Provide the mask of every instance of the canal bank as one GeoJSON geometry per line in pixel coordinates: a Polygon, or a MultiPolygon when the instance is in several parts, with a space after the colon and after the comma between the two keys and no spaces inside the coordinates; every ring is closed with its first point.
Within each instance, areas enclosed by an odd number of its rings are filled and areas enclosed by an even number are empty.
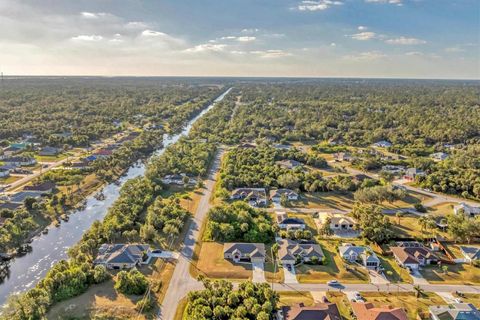
{"type": "MultiPolygon", "coordinates": [[[[115,183],[108,184],[102,190],[105,198],[101,200],[95,199],[94,195],[87,198],[85,208],[80,210],[74,211],[70,216],[69,222],[63,223],[58,228],[50,227],[48,234],[43,234],[35,238],[31,244],[32,250],[24,256],[17,257],[11,261],[9,274],[0,285],[0,302],[3,305],[10,294],[24,291],[32,288],[39,280],[43,278],[51,267],[60,260],[67,258],[67,250],[78,242],[84,234],[96,220],[103,220],[110,206],[117,200],[121,188],[126,181],[135,178],[144,174],[146,169],[145,163],[139,162],[129,168],[125,174],[115,183]]],[[[215,103],[221,101],[228,93],[232,89],[228,89],[216,99],[200,113],[188,122],[185,128],[179,133],[171,136],[165,135],[162,148],[154,152],[152,156],[161,155],[167,147],[175,143],[182,137],[188,135],[194,123],[213,107],[215,103]]]]}

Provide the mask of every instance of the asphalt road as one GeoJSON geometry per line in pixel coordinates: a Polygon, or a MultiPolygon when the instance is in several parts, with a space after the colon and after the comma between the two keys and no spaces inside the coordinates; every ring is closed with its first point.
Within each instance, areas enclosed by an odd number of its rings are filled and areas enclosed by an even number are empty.
{"type": "Polygon", "coordinates": [[[219,150],[216,155],[214,162],[209,171],[208,178],[204,181],[205,187],[197,209],[195,215],[190,224],[184,239],[184,243],[166,294],[159,312],[157,319],[164,319],[166,320],[173,319],[179,302],[189,291],[202,289],[203,285],[195,279],[192,278],[189,272],[191,261],[196,243],[200,241],[201,237],[200,230],[207,216],[207,213],[211,206],[210,201],[215,184],[215,176],[220,166],[220,161],[223,150],[219,150]]]}

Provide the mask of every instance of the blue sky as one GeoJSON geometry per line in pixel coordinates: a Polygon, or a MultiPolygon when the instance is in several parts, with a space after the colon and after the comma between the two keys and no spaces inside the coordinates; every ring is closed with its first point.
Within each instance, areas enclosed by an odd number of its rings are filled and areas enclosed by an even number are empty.
{"type": "Polygon", "coordinates": [[[25,0],[0,0],[0,68],[5,74],[120,75],[273,76],[356,77],[465,78],[480,79],[480,1],[476,0],[263,0],[218,0],[176,1],[104,0],[93,1],[25,0]]]}

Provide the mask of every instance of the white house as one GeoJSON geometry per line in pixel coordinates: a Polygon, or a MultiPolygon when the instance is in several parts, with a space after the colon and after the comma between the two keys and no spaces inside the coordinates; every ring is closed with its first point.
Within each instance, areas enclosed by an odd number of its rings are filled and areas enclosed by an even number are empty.
{"type": "Polygon", "coordinates": [[[16,157],[12,157],[4,159],[3,160],[5,163],[10,164],[16,166],[31,166],[36,164],[36,160],[34,158],[19,156],[14,156],[16,157]]]}
{"type": "Polygon", "coordinates": [[[375,270],[379,268],[381,263],[380,260],[371,248],[362,246],[357,246],[347,243],[338,248],[340,256],[345,260],[351,262],[358,262],[362,264],[365,268],[375,270]]]}
{"type": "Polygon", "coordinates": [[[436,161],[441,161],[445,160],[448,156],[448,154],[443,152],[439,152],[431,154],[430,153],[430,158],[434,159],[436,161]]]}
{"type": "Polygon", "coordinates": [[[273,203],[280,203],[282,198],[282,195],[284,195],[288,201],[293,201],[298,200],[299,196],[296,192],[290,189],[276,189],[270,191],[270,197],[273,203]]]}
{"type": "Polygon", "coordinates": [[[388,141],[384,140],[376,142],[372,145],[373,147],[382,148],[388,148],[392,146],[392,145],[393,144],[388,141]]]}
{"type": "Polygon", "coordinates": [[[347,214],[339,213],[323,212],[319,212],[316,221],[317,227],[321,229],[327,221],[330,221],[330,229],[335,233],[343,231],[354,231],[357,224],[355,219],[346,215],[347,214]]]}
{"type": "Polygon", "coordinates": [[[463,210],[463,213],[468,216],[473,217],[480,215],[480,207],[474,206],[464,203],[460,203],[459,205],[454,206],[454,212],[455,214],[459,214],[460,211],[463,210]]]}

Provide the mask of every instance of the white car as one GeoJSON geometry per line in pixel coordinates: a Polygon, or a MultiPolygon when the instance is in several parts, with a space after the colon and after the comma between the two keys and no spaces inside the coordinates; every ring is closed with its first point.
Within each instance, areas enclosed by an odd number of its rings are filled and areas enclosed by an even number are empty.
{"type": "Polygon", "coordinates": [[[332,286],[337,286],[341,284],[336,280],[331,280],[327,282],[327,285],[332,286]]]}

